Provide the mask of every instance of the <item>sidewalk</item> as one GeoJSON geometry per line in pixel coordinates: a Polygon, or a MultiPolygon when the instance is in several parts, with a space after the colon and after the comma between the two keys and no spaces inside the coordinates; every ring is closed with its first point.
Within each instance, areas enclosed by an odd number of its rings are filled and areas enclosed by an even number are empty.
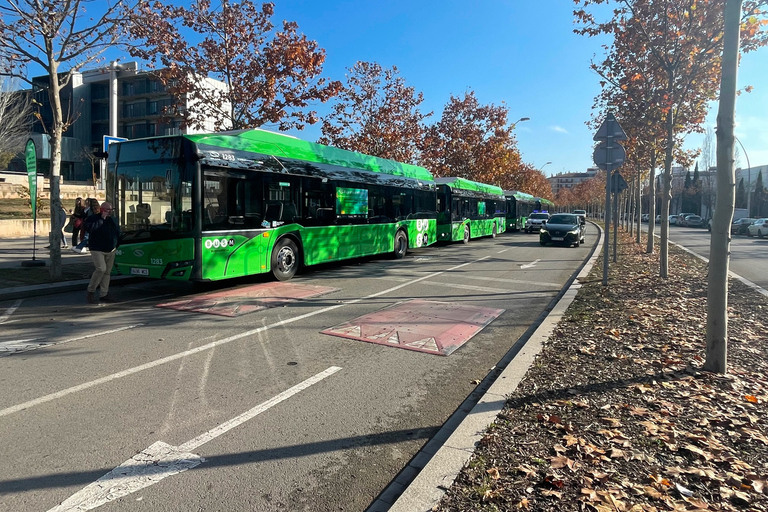
{"type": "MultiPolygon", "coordinates": [[[[85,291],[93,269],[93,265],[89,253],[77,254],[68,249],[62,249],[62,277],[60,281],[51,281],[49,250],[44,248],[48,243],[47,236],[38,235],[34,241],[32,237],[7,239],[0,239],[0,301],[72,291],[85,291]],[[21,262],[33,260],[33,248],[34,250],[34,259],[44,262],[44,266],[23,267],[21,262]]],[[[113,276],[113,283],[131,277],[129,276],[113,276]]]]}

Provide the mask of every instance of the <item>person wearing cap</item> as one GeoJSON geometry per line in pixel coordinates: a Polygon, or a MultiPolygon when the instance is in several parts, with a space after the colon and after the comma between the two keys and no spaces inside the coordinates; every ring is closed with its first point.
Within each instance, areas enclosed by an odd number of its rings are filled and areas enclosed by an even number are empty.
{"type": "Polygon", "coordinates": [[[89,235],[89,249],[95,268],[88,286],[86,300],[88,304],[97,304],[96,289],[100,291],[99,296],[101,302],[115,302],[109,292],[110,276],[114,262],[120,234],[118,225],[112,216],[112,206],[109,202],[105,202],[100,205],[99,213],[85,219],[84,228],[89,235]]]}

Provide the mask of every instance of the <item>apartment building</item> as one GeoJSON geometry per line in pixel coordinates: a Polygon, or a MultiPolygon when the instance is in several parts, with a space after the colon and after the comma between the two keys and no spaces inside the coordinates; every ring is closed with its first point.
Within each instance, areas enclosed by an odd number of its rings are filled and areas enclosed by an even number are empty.
{"type": "Polygon", "coordinates": [[[591,179],[598,173],[598,167],[591,167],[593,168],[588,168],[586,172],[571,172],[559,173],[548,178],[551,185],[553,194],[556,196],[561,189],[566,188],[571,188],[584,181],[591,179]]]}
{"type": "MultiPolygon", "coordinates": [[[[189,106],[191,100],[186,98],[175,98],[169,93],[153,71],[141,70],[136,62],[119,63],[114,61],[108,66],[75,73],[60,95],[65,118],[70,117],[73,121],[64,134],[62,145],[62,162],[61,175],[64,182],[87,182],[93,180],[94,170],[100,164],[93,151],[102,151],[105,136],[131,139],[154,136],[213,131],[213,120],[200,129],[182,128],[180,118],[168,119],[165,110],[179,100],[184,102],[183,108],[189,106]]],[[[31,138],[35,141],[38,154],[38,173],[49,176],[50,162],[50,144],[46,129],[52,125],[52,114],[47,89],[49,81],[47,76],[33,78],[33,94],[40,107],[41,120],[35,122],[31,138]]],[[[206,78],[206,87],[226,89],[226,83],[206,78]]],[[[10,170],[25,170],[25,163],[21,158],[10,163],[10,170]]]]}

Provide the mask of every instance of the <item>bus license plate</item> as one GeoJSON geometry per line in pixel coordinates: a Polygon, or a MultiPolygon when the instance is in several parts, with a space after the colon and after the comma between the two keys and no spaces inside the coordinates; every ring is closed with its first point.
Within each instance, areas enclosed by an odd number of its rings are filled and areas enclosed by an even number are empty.
{"type": "Polygon", "coordinates": [[[145,268],[131,268],[130,270],[130,274],[134,275],[147,276],[149,275],[149,270],[145,268]]]}
{"type": "Polygon", "coordinates": [[[564,237],[551,237],[551,240],[554,241],[564,241],[564,237]]]}

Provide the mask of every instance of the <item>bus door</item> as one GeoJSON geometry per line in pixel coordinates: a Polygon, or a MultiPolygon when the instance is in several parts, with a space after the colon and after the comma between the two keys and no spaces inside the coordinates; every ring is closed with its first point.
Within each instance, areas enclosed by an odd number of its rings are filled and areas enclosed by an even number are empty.
{"type": "Polygon", "coordinates": [[[338,226],[338,255],[340,259],[359,257],[368,253],[366,245],[371,241],[367,238],[368,224],[368,190],[363,188],[343,187],[336,187],[336,214],[338,226]]]}
{"type": "Polygon", "coordinates": [[[263,199],[260,174],[240,173],[218,169],[204,170],[201,213],[203,230],[202,243],[203,279],[213,280],[248,275],[263,272],[266,267],[266,255],[268,251],[269,239],[262,237],[263,228],[262,223],[263,199]]]}
{"type": "Polygon", "coordinates": [[[302,201],[303,222],[306,227],[302,232],[303,252],[304,262],[307,266],[326,262],[338,260],[338,242],[333,188],[329,183],[317,178],[302,178],[302,201]]]}

